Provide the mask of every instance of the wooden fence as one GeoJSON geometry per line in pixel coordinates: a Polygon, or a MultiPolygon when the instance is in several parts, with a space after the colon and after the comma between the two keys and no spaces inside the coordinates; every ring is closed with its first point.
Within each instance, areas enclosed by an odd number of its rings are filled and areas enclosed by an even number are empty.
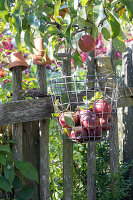
{"type": "MultiPolygon", "coordinates": [[[[13,138],[17,140],[17,144],[14,148],[15,159],[18,159],[31,162],[37,169],[39,174],[39,184],[29,182],[28,180],[25,184],[33,184],[36,190],[35,195],[35,200],[46,200],[50,199],[49,182],[49,120],[52,112],[54,112],[51,100],[51,97],[47,95],[46,76],[46,70],[45,66],[37,66],[38,82],[38,93],[37,98],[28,100],[23,100],[22,87],[22,67],[14,67],[12,71],[13,79],[13,101],[8,103],[0,104],[0,126],[8,124],[12,124],[12,131],[13,138]]],[[[73,200],[73,143],[65,141],[63,141],[63,200],[73,200]]],[[[88,143],[88,147],[87,182],[87,200],[96,200],[96,190],[95,186],[94,175],[96,168],[96,143],[88,143]]],[[[118,107],[132,106],[133,104],[132,96],[133,92],[133,88],[123,87],[123,85],[120,89],[119,96],[118,107]]],[[[60,54],[63,58],[63,71],[67,76],[71,74],[70,60],[71,60],[70,54],[60,54]]],[[[89,66],[94,66],[94,52],[92,51],[88,58],[87,57],[89,66]]],[[[114,166],[117,159],[114,160],[114,151],[110,156],[114,166]]],[[[112,143],[111,149],[115,150],[115,144],[112,143]]],[[[116,169],[112,167],[112,169],[116,169]]]]}

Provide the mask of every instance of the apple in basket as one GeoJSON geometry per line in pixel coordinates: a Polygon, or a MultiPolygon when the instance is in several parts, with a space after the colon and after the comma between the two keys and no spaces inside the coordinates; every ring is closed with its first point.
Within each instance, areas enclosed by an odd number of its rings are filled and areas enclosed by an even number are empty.
{"type": "Polygon", "coordinates": [[[66,112],[62,112],[59,116],[59,122],[63,128],[71,128],[75,126],[77,124],[78,118],[77,114],[73,112],[68,111],[66,112]]]}
{"type": "Polygon", "coordinates": [[[85,128],[89,129],[93,129],[99,125],[99,118],[96,114],[89,110],[81,110],[79,114],[80,118],[80,122],[85,128]]]}
{"type": "Polygon", "coordinates": [[[111,118],[107,119],[108,118],[100,118],[100,123],[102,130],[107,131],[107,130],[111,130],[113,128],[113,124],[114,120],[112,115],[111,118]]]}
{"type": "Polygon", "coordinates": [[[88,140],[97,140],[101,138],[102,138],[102,127],[99,125],[93,129],[88,129],[88,140]]]}
{"type": "Polygon", "coordinates": [[[109,119],[111,118],[112,106],[107,100],[101,100],[103,99],[99,100],[96,100],[93,105],[93,111],[94,113],[99,115],[100,118],[109,119]]]}
{"type": "Polygon", "coordinates": [[[88,136],[86,128],[85,128],[81,126],[77,126],[73,128],[70,135],[70,138],[78,142],[82,142],[86,140],[87,140],[87,136],[88,136]]]}

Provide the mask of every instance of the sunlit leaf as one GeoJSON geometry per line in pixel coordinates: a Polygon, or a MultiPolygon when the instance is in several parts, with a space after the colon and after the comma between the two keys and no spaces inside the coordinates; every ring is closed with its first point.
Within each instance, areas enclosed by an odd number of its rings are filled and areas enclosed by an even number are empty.
{"type": "Polygon", "coordinates": [[[126,52],[126,46],[123,38],[121,37],[123,36],[117,36],[119,37],[115,37],[113,40],[113,44],[114,48],[118,50],[120,52],[126,52]]]}
{"type": "Polygon", "coordinates": [[[97,27],[98,25],[101,20],[103,16],[103,5],[101,1],[101,4],[94,6],[93,10],[94,14],[94,21],[96,25],[97,27]]]}
{"type": "Polygon", "coordinates": [[[110,34],[109,30],[105,27],[103,27],[102,26],[101,33],[105,40],[108,40],[110,38],[110,34]]]}
{"type": "Polygon", "coordinates": [[[109,12],[109,22],[111,26],[112,34],[112,36],[110,37],[114,38],[118,36],[120,32],[120,24],[117,20],[114,15],[109,12]]]}
{"type": "Polygon", "coordinates": [[[74,120],[71,113],[69,114],[67,114],[64,116],[66,124],[71,128],[73,128],[75,124],[74,121],[74,120]]]}
{"type": "Polygon", "coordinates": [[[61,0],[59,0],[55,3],[54,10],[54,14],[55,22],[56,20],[59,24],[60,23],[58,19],[57,18],[59,15],[59,9],[61,4],[61,0]]]}
{"type": "Polygon", "coordinates": [[[17,48],[21,51],[22,51],[21,42],[21,34],[19,33],[17,33],[15,37],[15,41],[17,48]]]}
{"type": "Polygon", "coordinates": [[[75,54],[74,52],[73,59],[74,61],[76,66],[81,66],[82,64],[82,59],[77,49],[76,48],[75,54]]]}
{"type": "Polygon", "coordinates": [[[87,4],[88,0],[81,0],[81,2],[80,0],[81,4],[83,7],[87,4]]]}

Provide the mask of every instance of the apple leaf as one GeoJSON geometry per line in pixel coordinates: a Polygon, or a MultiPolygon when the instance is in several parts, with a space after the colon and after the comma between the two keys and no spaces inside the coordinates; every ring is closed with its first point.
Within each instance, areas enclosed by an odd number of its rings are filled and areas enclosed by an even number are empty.
{"type": "Polygon", "coordinates": [[[60,22],[57,18],[59,15],[59,9],[61,4],[61,0],[59,0],[55,3],[54,10],[54,17],[56,22],[60,23],[60,22]]]}
{"type": "Polygon", "coordinates": [[[52,113],[52,117],[54,118],[58,118],[59,117],[59,113],[52,113]]]}
{"type": "Polygon", "coordinates": [[[71,113],[69,114],[68,114],[64,116],[66,124],[71,128],[73,128],[75,124],[71,113]]]}
{"type": "Polygon", "coordinates": [[[29,30],[25,32],[24,36],[24,40],[25,44],[28,48],[31,53],[34,54],[33,49],[33,45],[31,41],[31,31],[29,30]]]}
{"type": "Polygon", "coordinates": [[[88,0],[80,0],[80,2],[83,8],[84,6],[85,8],[86,3],[87,5],[88,0]]]}
{"type": "Polygon", "coordinates": [[[58,28],[54,25],[53,25],[49,26],[49,27],[47,31],[48,34],[50,34],[50,36],[57,34],[61,33],[60,32],[58,28]]]}
{"type": "Polygon", "coordinates": [[[110,36],[110,33],[106,27],[102,27],[101,33],[105,40],[109,40],[110,36]]]}
{"type": "Polygon", "coordinates": [[[87,99],[85,95],[83,99],[83,100],[86,106],[83,108],[89,109],[93,107],[94,100],[95,101],[99,99],[103,98],[103,93],[99,91],[98,90],[90,100],[87,99]]]}
{"type": "Polygon", "coordinates": [[[18,32],[15,37],[15,41],[16,45],[20,51],[22,51],[21,42],[21,33],[18,32]]]}
{"type": "Polygon", "coordinates": [[[101,20],[102,19],[101,16],[103,16],[103,3],[100,4],[95,6],[94,6],[93,10],[94,14],[94,21],[97,27],[99,24],[99,23],[101,20]]]}
{"type": "Polygon", "coordinates": [[[113,39],[113,44],[114,48],[118,50],[120,52],[126,52],[126,46],[123,38],[121,37],[123,36],[118,36],[113,39]]]}
{"type": "Polygon", "coordinates": [[[76,66],[81,66],[82,64],[82,59],[78,51],[77,52],[77,48],[73,56],[73,60],[74,60],[76,66]]]}
{"type": "Polygon", "coordinates": [[[114,38],[118,36],[120,32],[120,24],[119,23],[113,14],[111,14],[108,10],[109,14],[109,22],[111,26],[112,34],[112,36],[110,37],[114,38]]]}
{"type": "Polygon", "coordinates": [[[94,97],[94,101],[97,100],[101,99],[102,97],[103,99],[103,93],[99,91],[97,91],[94,95],[93,99],[94,97]]]}

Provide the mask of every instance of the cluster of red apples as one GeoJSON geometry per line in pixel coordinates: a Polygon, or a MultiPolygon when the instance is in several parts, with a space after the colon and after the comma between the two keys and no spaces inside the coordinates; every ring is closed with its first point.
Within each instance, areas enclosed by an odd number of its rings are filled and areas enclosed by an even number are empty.
{"type": "Polygon", "coordinates": [[[109,130],[113,128],[113,122],[112,109],[112,105],[106,100],[101,100],[103,99],[99,100],[96,100],[93,104],[93,105],[92,109],[76,110],[78,111],[72,112],[68,111],[64,112],[59,115],[59,122],[65,131],[64,132],[65,136],[66,136],[73,141],[78,142],[82,142],[80,143],[90,140],[99,140],[101,139],[103,135],[103,131],[105,131],[109,130]],[[71,121],[71,119],[74,123],[73,127],[71,127],[71,123],[67,123],[71,121]],[[67,119],[69,119],[70,117],[70,120],[67,119]]]}

